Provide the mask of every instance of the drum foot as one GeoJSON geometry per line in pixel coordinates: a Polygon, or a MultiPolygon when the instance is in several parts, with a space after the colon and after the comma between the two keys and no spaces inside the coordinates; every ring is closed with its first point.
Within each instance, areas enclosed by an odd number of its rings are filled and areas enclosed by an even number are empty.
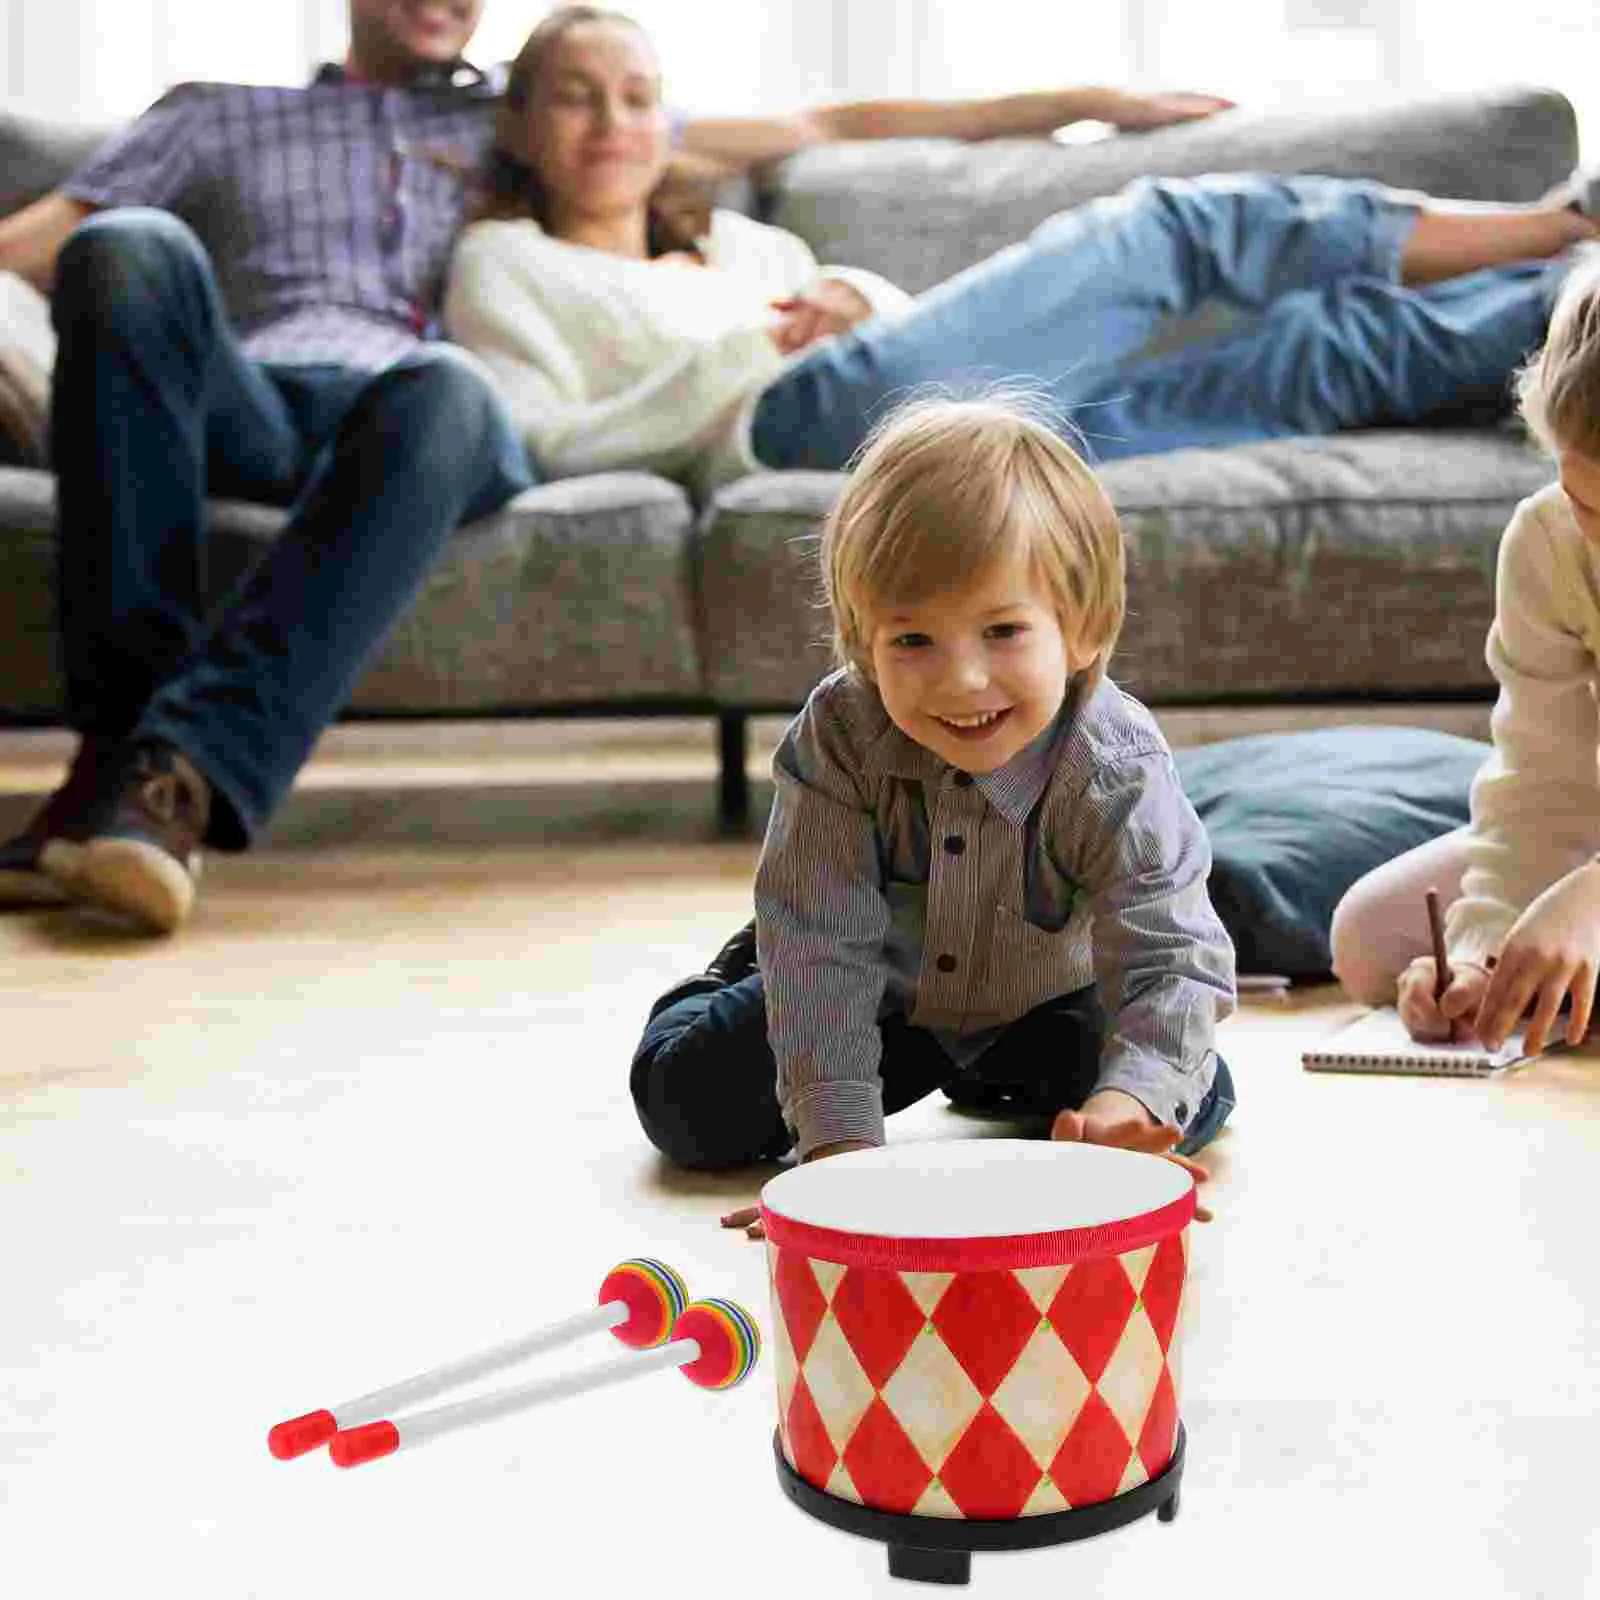
{"type": "Polygon", "coordinates": [[[779,1430],[773,1432],[773,1451],[782,1491],[802,1511],[833,1527],[887,1544],[890,1577],[917,1582],[959,1585],[970,1583],[971,1554],[1045,1548],[1100,1535],[1156,1512],[1161,1522],[1172,1522],[1179,1510],[1179,1490],[1186,1452],[1186,1431],[1179,1421],[1173,1454],[1165,1469],[1155,1477],[1107,1500],[1064,1511],[1007,1519],[972,1519],[891,1513],[827,1493],[801,1477],[786,1457],[779,1430]]]}
{"type": "Polygon", "coordinates": [[[968,1551],[929,1549],[890,1543],[888,1549],[888,1564],[890,1577],[914,1581],[952,1585],[967,1585],[970,1581],[971,1555],[968,1551]]]}

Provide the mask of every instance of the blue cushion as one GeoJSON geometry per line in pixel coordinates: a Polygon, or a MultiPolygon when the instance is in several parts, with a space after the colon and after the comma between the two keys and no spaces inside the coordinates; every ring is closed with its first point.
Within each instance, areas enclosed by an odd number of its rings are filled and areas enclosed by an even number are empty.
{"type": "Polygon", "coordinates": [[[1214,859],[1208,892],[1235,945],[1240,973],[1276,972],[1299,979],[1331,976],[1330,930],[1334,908],[1347,889],[1367,871],[1468,821],[1470,781],[1490,752],[1490,745],[1426,729],[1363,725],[1240,738],[1173,752],[1181,781],[1209,835],[1214,859]]]}

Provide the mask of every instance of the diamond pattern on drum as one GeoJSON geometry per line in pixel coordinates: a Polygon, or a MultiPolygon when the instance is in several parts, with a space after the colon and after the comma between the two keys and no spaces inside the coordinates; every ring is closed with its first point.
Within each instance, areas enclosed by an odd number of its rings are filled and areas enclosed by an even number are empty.
{"type": "Polygon", "coordinates": [[[1046,1315],[1088,1379],[1097,1383],[1115,1348],[1137,1295],[1118,1258],[1077,1262],[1069,1272],[1046,1315]]]}
{"type": "Polygon", "coordinates": [[[894,1374],[926,1322],[925,1314],[897,1274],[853,1269],[846,1271],[832,1296],[831,1309],[867,1379],[880,1390],[894,1374]]]}
{"type": "Polygon", "coordinates": [[[1046,1514],[1108,1500],[1166,1469],[1176,1443],[1182,1303],[1189,1244],[1186,1231],[1121,1256],[1054,1267],[965,1273],[897,1272],[811,1260],[780,1248],[768,1253],[775,1315],[783,1325],[772,1340],[780,1404],[780,1442],[797,1472],[816,1488],[876,1509],[936,1517],[1005,1518],[1046,1514]]]}
{"type": "Polygon", "coordinates": [[[1010,1370],[1040,1322],[1038,1308],[1011,1271],[961,1273],[953,1280],[934,1312],[931,1321],[982,1396],[991,1396],[1010,1370]]]}

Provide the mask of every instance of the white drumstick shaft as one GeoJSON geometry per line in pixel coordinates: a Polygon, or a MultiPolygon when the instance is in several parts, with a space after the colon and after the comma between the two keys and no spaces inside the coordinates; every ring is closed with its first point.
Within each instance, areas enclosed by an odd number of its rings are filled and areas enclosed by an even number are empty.
{"type": "Polygon", "coordinates": [[[655,1349],[627,1355],[584,1371],[564,1374],[532,1384],[511,1388],[393,1421],[400,1437],[400,1449],[412,1446],[457,1429],[482,1423],[541,1404],[637,1377],[656,1370],[688,1364],[699,1358],[702,1349],[695,1339],[678,1339],[655,1349]]]}
{"type": "Polygon", "coordinates": [[[608,1330],[627,1320],[630,1313],[626,1303],[613,1301],[371,1393],[331,1409],[341,1430],[385,1418],[391,1413],[543,1351],[594,1332],[608,1330]]]}

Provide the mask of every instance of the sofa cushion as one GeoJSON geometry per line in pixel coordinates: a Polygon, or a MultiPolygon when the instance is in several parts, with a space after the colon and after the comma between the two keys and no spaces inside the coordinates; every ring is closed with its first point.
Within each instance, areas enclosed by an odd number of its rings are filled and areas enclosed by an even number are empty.
{"type": "Polygon", "coordinates": [[[108,126],[83,126],[0,112],[0,218],[46,194],[67,180],[99,147],[114,129],[108,126]]]}
{"type": "MultiPolygon", "coordinates": [[[[1125,459],[1100,471],[1123,521],[1128,549],[1128,614],[1110,671],[1132,694],[1163,705],[1260,699],[1490,695],[1494,685],[1484,660],[1499,538],[1517,502],[1550,480],[1551,464],[1509,430],[1377,430],[1125,459]]],[[[846,482],[841,474],[797,472],[750,477],[719,491],[709,509],[699,550],[705,627],[716,648],[707,664],[708,688],[720,700],[755,707],[797,705],[828,666],[828,627],[816,557],[818,526],[846,482]]]]}
{"type": "Polygon", "coordinates": [[[1357,879],[1391,859],[1468,821],[1470,782],[1491,749],[1489,745],[1422,728],[1363,726],[1233,739],[1174,752],[1180,779],[1208,834],[1213,856],[1209,895],[1236,948],[1238,971],[1311,979],[1331,975],[1331,920],[1338,901],[1357,879]]]}
{"type": "Polygon", "coordinates": [[[1431,98],[1262,112],[1240,109],[1200,121],[1083,145],[1036,139],[963,142],[940,140],[835,143],[807,150],[772,170],[762,194],[763,215],[804,238],[821,260],[876,270],[909,292],[919,293],[1022,238],[1055,212],[1119,190],[1140,175],[1191,176],[1211,172],[1265,172],[1374,178],[1396,186],[1459,199],[1532,201],[1567,175],[1578,160],[1577,120],[1569,101],[1550,90],[1506,89],[1431,98]]]}
{"type": "Polygon", "coordinates": [[[48,416],[51,374],[55,363],[56,338],[51,321],[49,300],[28,281],[9,271],[0,271],[0,465],[44,466],[48,463],[48,416]]]}
{"type": "MultiPolygon", "coordinates": [[[[693,515],[681,488],[646,474],[608,474],[535,487],[499,513],[460,531],[357,685],[350,709],[364,713],[481,714],[615,702],[690,701],[703,694],[692,625],[691,557],[693,515]]],[[[0,469],[0,639],[0,715],[41,721],[59,716],[63,703],[54,636],[54,484],[41,472],[0,469]]],[[[213,506],[210,585],[218,601],[270,547],[285,520],[282,511],[225,500],[213,506]]]]}

